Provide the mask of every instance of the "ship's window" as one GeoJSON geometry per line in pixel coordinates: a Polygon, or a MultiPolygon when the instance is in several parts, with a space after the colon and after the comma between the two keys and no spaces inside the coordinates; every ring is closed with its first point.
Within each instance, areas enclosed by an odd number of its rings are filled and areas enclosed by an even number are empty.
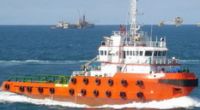
{"type": "Polygon", "coordinates": [[[107,55],[107,51],[104,51],[104,55],[107,55]]]}
{"type": "Polygon", "coordinates": [[[126,56],[126,51],[123,51],[123,57],[125,60],[126,56]]]}
{"type": "Polygon", "coordinates": [[[129,51],[125,51],[127,52],[127,56],[129,56],[129,51]]]}
{"type": "Polygon", "coordinates": [[[117,67],[117,71],[121,71],[122,69],[122,67],[117,67]]]}
{"type": "Polygon", "coordinates": [[[143,51],[140,51],[140,56],[143,56],[143,51]]]}
{"type": "Polygon", "coordinates": [[[139,55],[139,51],[134,51],[136,52],[135,55],[138,56],[139,55]]]}
{"type": "Polygon", "coordinates": [[[133,54],[133,51],[130,51],[130,56],[134,55],[133,54]]]}
{"type": "Polygon", "coordinates": [[[132,55],[135,56],[135,51],[132,51],[132,55]]]}
{"type": "Polygon", "coordinates": [[[154,56],[157,56],[158,52],[159,51],[154,51],[154,56]]]}
{"type": "Polygon", "coordinates": [[[145,54],[145,56],[152,56],[152,51],[146,51],[145,54]]]}
{"type": "Polygon", "coordinates": [[[158,51],[158,56],[162,56],[162,51],[158,51]]]}
{"type": "Polygon", "coordinates": [[[101,45],[104,46],[105,46],[105,42],[102,42],[101,45]]]}
{"type": "Polygon", "coordinates": [[[163,51],[163,56],[166,56],[167,52],[165,51],[163,51]]]}
{"type": "Polygon", "coordinates": [[[103,51],[100,51],[100,55],[103,55],[103,51]]]}

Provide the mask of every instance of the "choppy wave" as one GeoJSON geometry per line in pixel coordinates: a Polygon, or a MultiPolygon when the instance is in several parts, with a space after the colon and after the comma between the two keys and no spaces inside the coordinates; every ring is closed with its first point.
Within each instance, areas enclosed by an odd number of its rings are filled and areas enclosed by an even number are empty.
{"type": "MultiPolygon", "coordinates": [[[[130,108],[145,109],[149,108],[154,109],[164,109],[181,108],[189,108],[200,107],[200,100],[190,97],[184,96],[186,97],[182,97],[168,100],[160,101],[154,101],[145,103],[141,103],[133,102],[128,104],[118,105],[106,105],[95,107],[96,108],[102,108],[121,109],[130,108]]],[[[69,102],[65,102],[55,101],[48,99],[35,99],[29,98],[25,96],[18,95],[13,93],[5,92],[0,91],[0,103],[14,103],[18,102],[23,103],[29,103],[39,105],[54,106],[58,106],[74,108],[90,108],[90,107],[86,105],[82,105],[69,102]]]]}
{"type": "Polygon", "coordinates": [[[83,63],[88,61],[86,60],[81,60],[75,61],[77,60],[72,61],[74,60],[65,60],[61,61],[47,60],[0,60],[0,64],[3,65],[11,65],[26,64],[70,64],[83,63]]]}

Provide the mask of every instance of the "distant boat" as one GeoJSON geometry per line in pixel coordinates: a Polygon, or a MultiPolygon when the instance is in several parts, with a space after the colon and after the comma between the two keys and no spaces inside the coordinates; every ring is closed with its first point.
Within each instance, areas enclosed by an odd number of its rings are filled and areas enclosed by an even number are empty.
{"type": "Polygon", "coordinates": [[[68,29],[69,27],[69,23],[68,23],[64,21],[59,21],[56,25],[51,28],[53,29],[57,28],[62,29],[68,29]]]}
{"type": "Polygon", "coordinates": [[[84,14],[81,20],[80,18],[79,21],[77,25],[77,28],[81,29],[84,28],[89,28],[94,27],[94,24],[90,23],[87,21],[86,22],[86,18],[84,14]]]}
{"type": "Polygon", "coordinates": [[[65,29],[69,28],[69,24],[67,22],[61,21],[57,23],[59,24],[56,25],[57,28],[61,28],[65,29]]]}
{"type": "Polygon", "coordinates": [[[50,28],[55,29],[69,29],[73,28],[77,29],[90,28],[94,27],[95,25],[91,23],[90,24],[87,20],[86,22],[86,18],[84,14],[83,17],[79,19],[78,23],[76,24],[71,24],[67,22],[63,21],[60,21],[54,26],[50,28]]]}

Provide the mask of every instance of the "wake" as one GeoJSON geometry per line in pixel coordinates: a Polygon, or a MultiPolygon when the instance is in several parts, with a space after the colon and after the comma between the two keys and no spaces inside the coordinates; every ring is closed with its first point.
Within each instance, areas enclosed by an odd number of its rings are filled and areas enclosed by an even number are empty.
{"type": "MultiPolygon", "coordinates": [[[[45,64],[43,65],[50,64],[55,64],[53,65],[60,64],[76,64],[85,63],[89,61],[90,60],[33,60],[29,59],[31,60],[0,60],[0,65],[13,65],[28,64],[45,64]]],[[[177,61],[181,64],[200,64],[200,60],[179,60],[177,61]]]]}
{"type": "MultiPolygon", "coordinates": [[[[200,107],[200,100],[198,99],[186,96],[184,97],[182,97],[168,100],[158,101],[154,101],[145,103],[141,103],[133,102],[128,104],[118,105],[105,105],[96,107],[94,108],[111,108],[115,109],[132,108],[143,109],[147,108],[158,109],[164,109],[181,108],[189,108],[200,107]]],[[[13,93],[5,92],[0,91],[0,103],[17,103],[15,102],[22,103],[29,103],[37,105],[55,106],[69,107],[72,108],[92,108],[90,107],[86,105],[77,104],[69,102],[64,102],[56,101],[48,99],[34,99],[24,96],[18,95],[13,93]]]]}
{"type": "Polygon", "coordinates": [[[49,99],[34,99],[24,96],[8,92],[4,92],[0,91],[0,103],[18,103],[16,102],[21,103],[29,103],[37,105],[55,106],[71,107],[80,108],[87,108],[90,107],[86,105],[82,105],[69,102],[64,102],[56,101],[49,99]]]}

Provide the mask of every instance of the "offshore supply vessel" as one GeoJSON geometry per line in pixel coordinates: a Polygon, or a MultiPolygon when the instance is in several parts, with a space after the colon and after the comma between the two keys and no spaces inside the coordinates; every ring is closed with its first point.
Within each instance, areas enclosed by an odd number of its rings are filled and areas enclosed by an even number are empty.
{"type": "Polygon", "coordinates": [[[38,99],[49,98],[55,100],[72,102],[80,104],[86,104],[91,106],[95,106],[107,104],[122,104],[129,103],[134,101],[141,102],[156,100],[156,101],[186,96],[190,94],[194,88],[198,86],[198,79],[195,74],[184,68],[178,63],[176,58],[167,59],[167,53],[168,49],[166,45],[166,38],[162,38],[154,40],[149,36],[140,30],[140,26],[138,25],[136,20],[137,10],[137,0],[131,0],[130,27],[128,33],[122,25],[119,32],[113,32],[113,35],[109,37],[105,37],[98,50],[99,51],[99,55],[83,66],[81,71],[74,71],[71,76],[52,76],[54,75],[47,76],[45,75],[37,76],[15,77],[3,82],[1,88],[2,90],[19,94],[34,98],[40,98],[38,99]],[[92,65],[92,62],[99,62],[99,66],[92,65]]]}

